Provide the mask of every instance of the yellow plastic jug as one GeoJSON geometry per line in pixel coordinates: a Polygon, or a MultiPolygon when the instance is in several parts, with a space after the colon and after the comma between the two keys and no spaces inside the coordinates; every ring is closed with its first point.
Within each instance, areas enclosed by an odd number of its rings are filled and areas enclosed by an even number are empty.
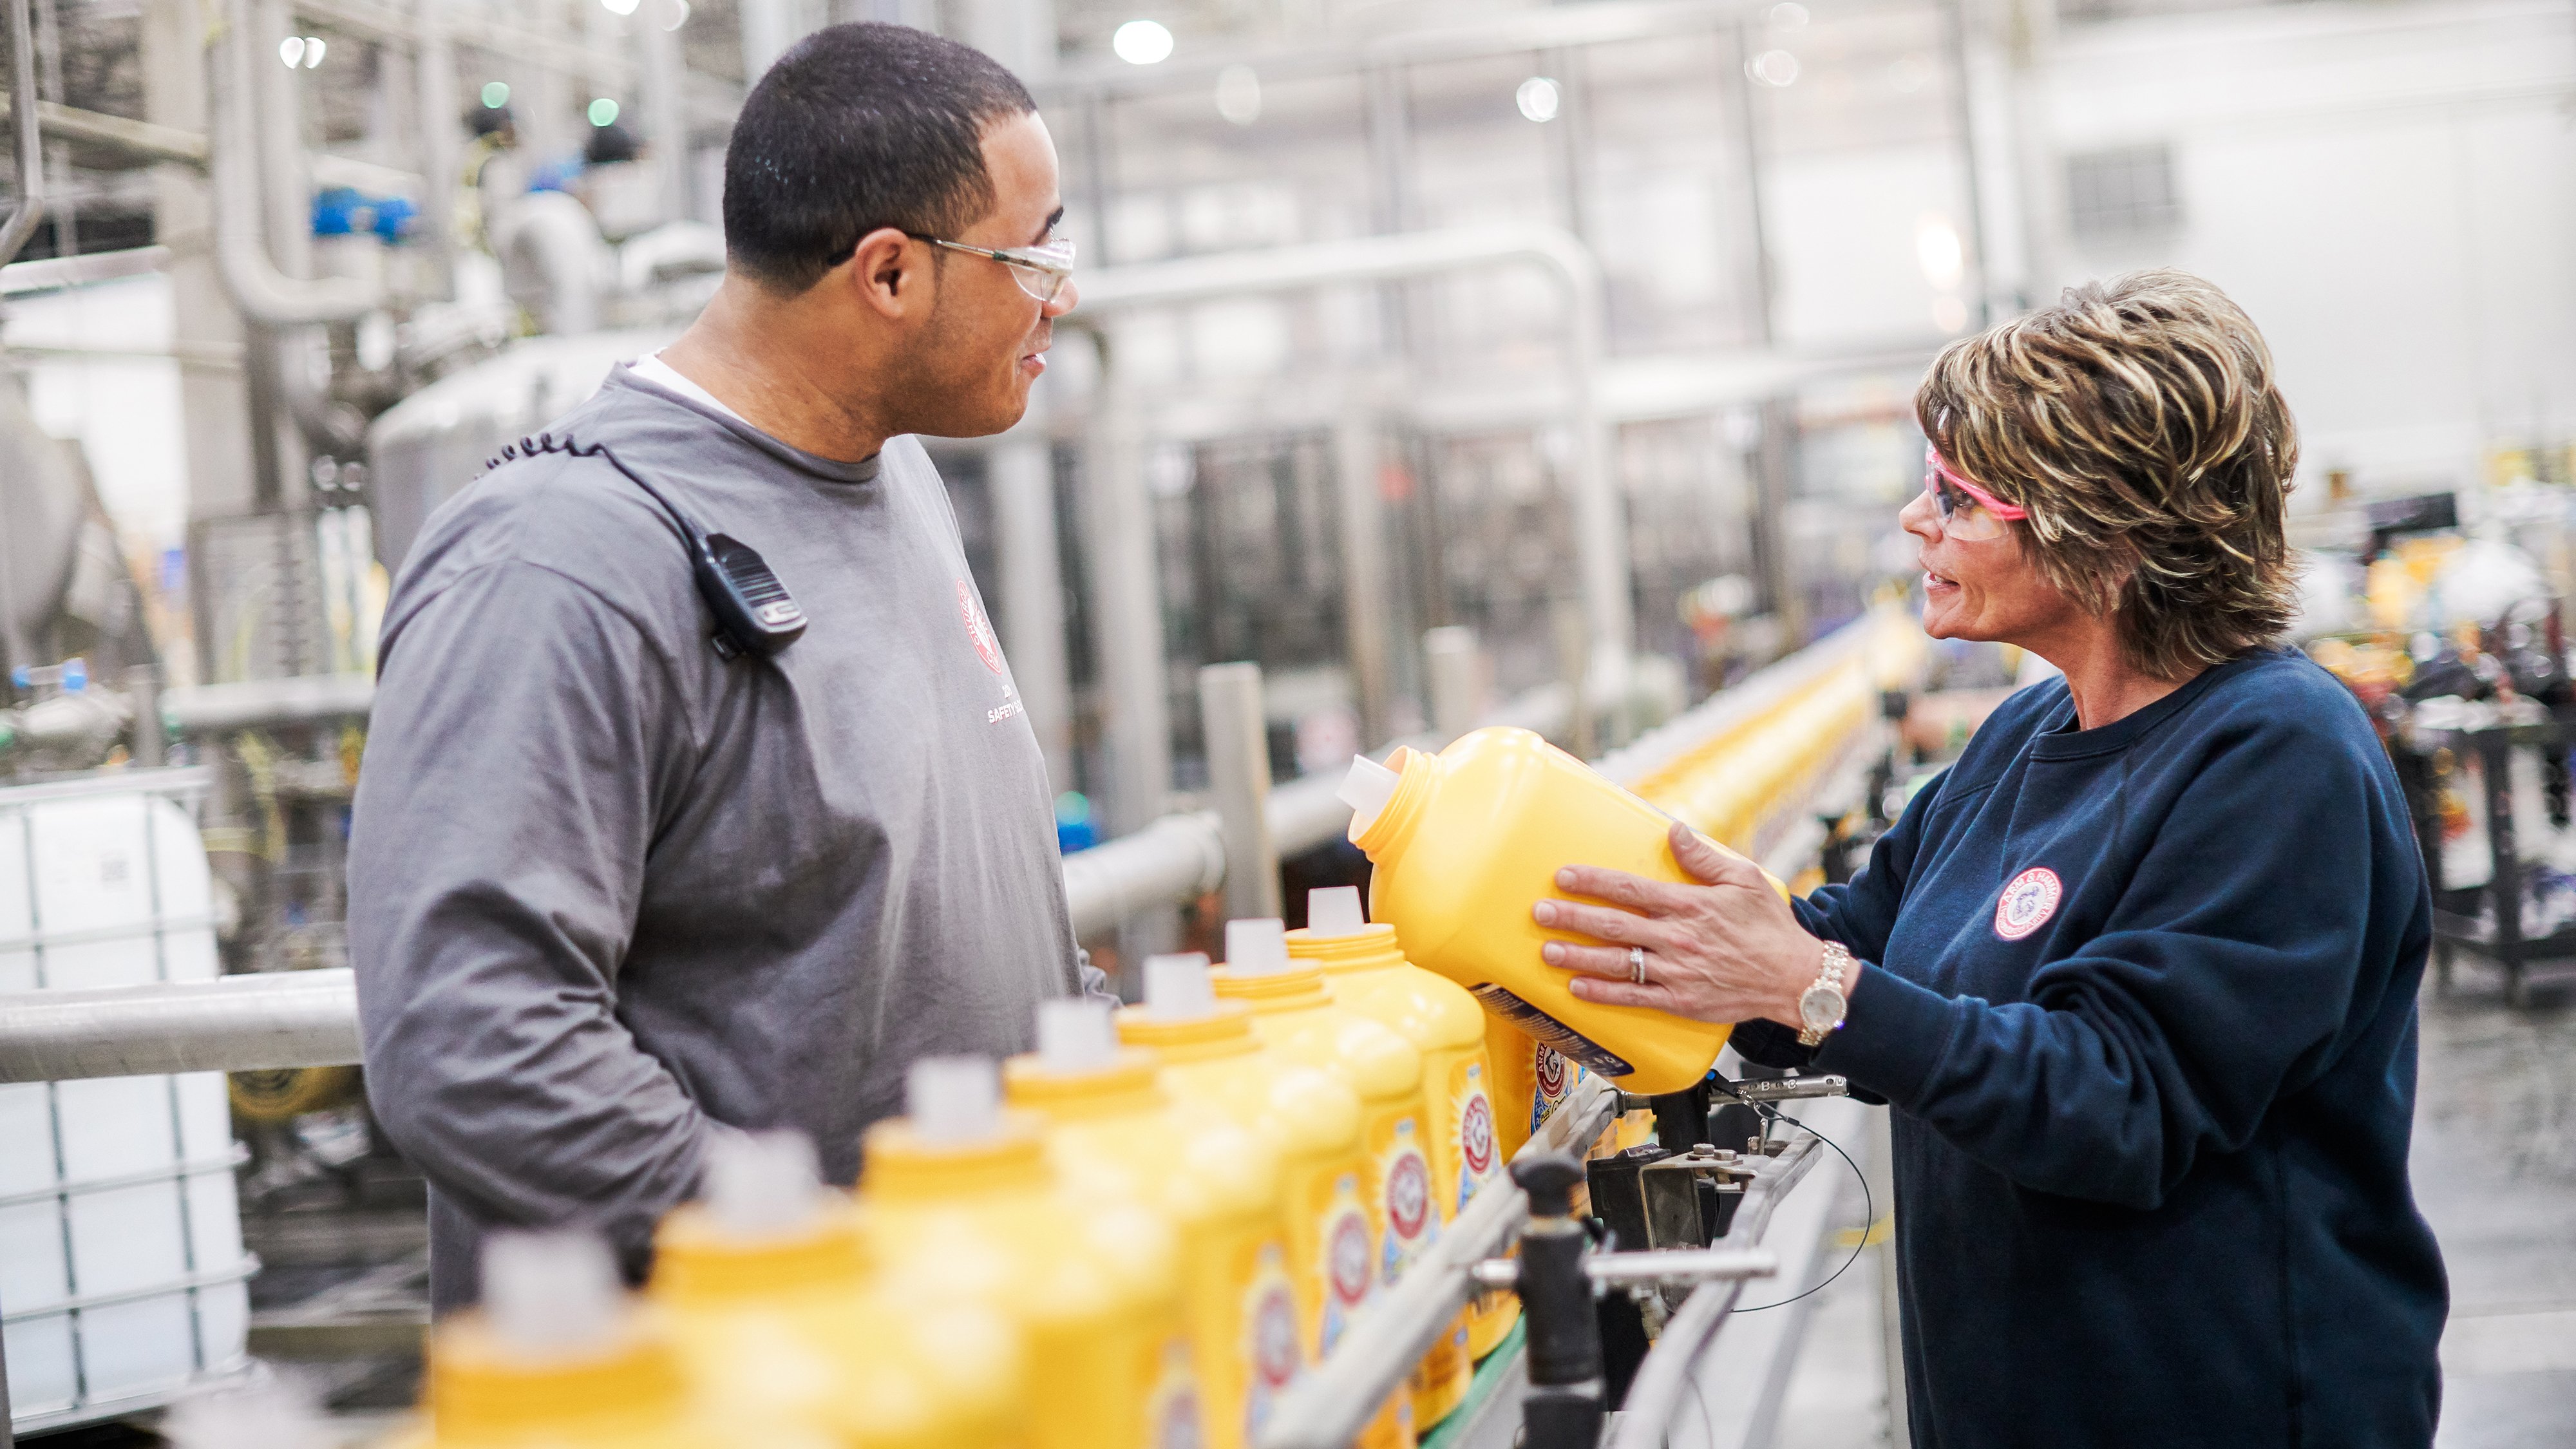
{"type": "Polygon", "coordinates": [[[872,1280],[858,1217],[847,1197],[822,1187],[811,1143],[799,1134],[722,1135],[708,1143],[703,1201],[674,1211],[660,1227],[650,1295],[668,1321],[692,1395],[707,1418],[769,1433],[821,1430],[842,1443],[880,1449],[1012,1449],[1023,1437],[1022,1350],[1012,1326],[988,1308],[951,1297],[898,1302],[872,1280]]]}
{"type": "MultiPolygon", "coordinates": [[[[1144,964],[1145,1002],[1116,1015],[1122,1041],[1151,1050],[1161,1064],[1166,1089],[1182,1111],[1221,1115],[1279,1149],[1280,1193],[1300,1334],[1294,1343],[1282,1345],[1266,1333],[1254,1373],[1274,1394],[1332,1347],[1373,1291],[1375,1245],[1364,1188],[1367,1176],[1360,1095],[1337,1076],[1268,1051],[1255,1031],[1250,1009],[1217,999],[1205,955],[1190,953],[1149,957],[1144,964]]],[[[1410,1444],[1409,1410],[1401,1423],[1391,1409],[1375,1418],[1359,1442],[1366,1449],[1410,1444]]]]}
{"type": "Polygon", "coordinates": [[[1028,1443],[1035,1449],[1173,1449],[1192,1443],[1198,1428],[1197,1396],[1181,1311],[1174,1230],[1168,1219],[1127,1201],[1068,1189],[1047,1159],[1037,1122],[1000,1109],[998,1073],[988,1058],[956,1057],[917,1060],[907,1075],[907,1116],[869,1129],[858,1197],[865,1239],[887,1292],[902,1304],[960,1295],[1000,1313],[1021,1331],[1027,1362],[1028,1443]]]}
{"type": "MultiPolygon", "coordinates": [[[[1253,1010],[1256,1035],[1281,1056],[1336,1074],[1361,1096],[1366,1163],[1364,1187],[1376,1249],[1371,1270],[1379,1287],[1392,1284],[1437,1241],[1440,1222],[1430,1163],[1431,1114],[1427,1107],[1422,1055],[1408,1040],[1378,1022],[1333,1000],[1319,968],[1299,965],[1288,956],[1283,923],[1275,919],[1231,920],[1226,927],[1228,962],[1209,976],[1220,998],[1240,1000],[1253,1010]]],[[[1461,1346],[1444,1337],[1423,1359],[1404,1416],[1419,1431],[1412,1405],[1425,1399],[1444,1408],[1463,1392],[1461,1380],[1472,1371],[1461,1346]]]]}
{"type": "Polygon", "coordinates": [[[1544,1043],[1533,1039],[1499,1015],[1486,1015],[1486,1044],[1492,1070],[1500,1155],[1507,1164],[1567,1099],[1584,1070],[1544,1043]]]}
{"type": "Polygon", "coordinates": [[[1265,1421],[1277,1393],[1293,1374],[1296,1355],[1296,1307],[1281,1213],[1278,1152],[1241,1126],[1216,1114],[1178,1112],[1161,1084],[1152,1052],[1120,1046],[1108,1003],[1088,999],[1049,1001],[1039,1008],[1039,1051],[1004,1063],[1007,1103],[1046,1119],[1049,1156],[1065,1182],[1079,1194],[1127,1195],[1170,1216],[1179,1231],[1184,1302],[1207,1442],[1218,1449],[1242,1449],[1265,1421]],[[1259,1366],[1285,1357],[1286,1372],[1264,1372],[1259,1366]]]}
{"type": "Polygon", "coordinates": [[[1469,988],[1488,1010],[1623,1090],[1647,1096],[1685,1090],[1705,1077],[1731,1027],[1686,1020],[1654,1009],[1583,1002],[1567,989],[1568,972],[1545,964],[1539,950],[1550,938],[1591,942],[1588,936],[1539,928],[1530,914],[1535,902],[1559,894],[1553,873],[1569,864],[1604,866],[1670,882],[1689,880],[1668,849],[1671,818],[1528,730],[1493,726],[1468,733],[1436,755],[1401,749],[1387,767],[1356,757],[1341,797],[1355,809],[1348,836],[1374,863],[1371,914],[1394,928],[1409,960],[1469,988]]]}
{"type": "Polygon", "coordinates": [[[411,1449],[750,1449],[762,1442],[825,1449],[837,1441],[818,1432],[781,1426],[774,1433],[706,1418],[692,1404],[665,1322],[634,1303],[624,1290],[605,1243],[586,1232],[494,1233],[482,1246],[483,1306],[443,1319],[431,1337],[424,1395],[428,1422],[402,1432],[393,1442],[411,1449]]]}
{"type": "MultiPolygon", "coordinates": [[[[1422,1052],[1434,1203],[1443,1224],[1455,1217],[1478,1190],[1503,1176],[1490,1084],[1492,1075],[1486,1049],[1485,1015],[1464,988],[1406,962],[1391,926],[1367,923],[1356,888],[1332,886],[1308,893],[1308,926],[1285,936],[1291,959],[1320,968],[1335,1001],[1396,1031],[1422,1052]]],[[[1498,1293],[1463,1315],[1458,1331],[1470,1360],[1482,1358],[1500,1343],[1518,1317],[1518,1299],[1498,1293]]],[[[1449,1379],[1447,1397],[1415,1396],[1417,1427],[1434,1425],[1464,1397],[1467,1376],[1449,1379]]]]}

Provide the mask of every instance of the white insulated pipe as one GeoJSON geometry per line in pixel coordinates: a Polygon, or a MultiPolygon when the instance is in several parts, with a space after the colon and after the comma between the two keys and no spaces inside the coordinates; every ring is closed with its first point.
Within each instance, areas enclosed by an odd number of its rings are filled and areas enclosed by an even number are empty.
{"type": "Polygon", "coordinates": [[[272,261],[263,233],[258,128],[252,111],[257,90],[251,19],[259,7],[236,5],[208,51],[212,107],[209,167],[215,222],[214,248],[218,274],[229,297],[248,319],[269,327],[283,327],[351,320],[382,305],[381,288],[373,282],[342,278],[309,280],[289,276],[272,261]]]}

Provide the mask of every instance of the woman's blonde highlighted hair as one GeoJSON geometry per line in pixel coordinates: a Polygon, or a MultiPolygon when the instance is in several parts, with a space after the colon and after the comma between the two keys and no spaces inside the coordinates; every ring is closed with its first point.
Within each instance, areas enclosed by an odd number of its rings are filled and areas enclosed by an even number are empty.
{"type": "Polygon", "coordinates": [[[2213,284],[2177,270],[2150,270],[2066,290],[2058,303],[1952,344],[1937,357],[1916,397],[1917,419],[1951,466],[1999,497],[2030,510],[2019,533],[2028,555],[2053,583],[2091,613],[2113,613],[2133,665],[2158,678],[2179,678],[2277,640],[2296,614],[2296,582],[2284,536],[2285,503],[2298,457],[2295,423],[2275,384],[2270,350],[2249,316],[2213,284]]]}

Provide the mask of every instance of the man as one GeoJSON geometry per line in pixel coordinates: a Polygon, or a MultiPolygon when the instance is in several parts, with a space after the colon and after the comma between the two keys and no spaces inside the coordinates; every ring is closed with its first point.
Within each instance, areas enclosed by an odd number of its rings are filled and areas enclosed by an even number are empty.
{"type": "Polygon", "coordinates": [[[898,1108],[904,1069],[917,1055],[1027,1050],[1039,1001],[1089,988],[1067,916],[1043,762],[973,582],[939,478],[911,434],[990,435],[1020,418],[1058,316],[1073,307],[1053,145],[1024,88],[984,55],[902,27],[857,24],[809,36],[761,79],[744,106],[726,160],[727,279],[699,322],[548,430],[550,447],[498,465],[432,518],[394,590],[351,847],[350,916],[372,1100],[384,1128],[432,1182],[433,1302],[443,1311],[473,1297],[475,1235],[489,1226],[582,1223],[603,1229],[640,1274],[656,1219],[696,1189],[705,1142],[719,1130],[796,1127],[815,1139],[828,1177],[853,1180],[861,1128],[898,1108]],[[700,528],[757,549],[808,619],[803,635],[772,656],[720,641],[674,517],[629,470],[700,528]]]}

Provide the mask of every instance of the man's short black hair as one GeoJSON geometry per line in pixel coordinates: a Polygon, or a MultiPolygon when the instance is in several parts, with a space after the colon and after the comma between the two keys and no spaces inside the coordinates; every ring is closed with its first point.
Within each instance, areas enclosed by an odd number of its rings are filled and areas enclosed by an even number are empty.
{"type": "Polygon", "coordinates": [[[772,291],[793,295],[806,290],[849,255],[861,237],[884,226],[926,236],[951,237],[984,216],[996,201],[980,147],[988,124],[1037,109],[1026,88],[1005,67],[972,48],[905,26],[872,22],[828,27],[793,45],[753,87],[735,124],[727,152],[723,216],[728,257],[735,268],[772,291]]]}

